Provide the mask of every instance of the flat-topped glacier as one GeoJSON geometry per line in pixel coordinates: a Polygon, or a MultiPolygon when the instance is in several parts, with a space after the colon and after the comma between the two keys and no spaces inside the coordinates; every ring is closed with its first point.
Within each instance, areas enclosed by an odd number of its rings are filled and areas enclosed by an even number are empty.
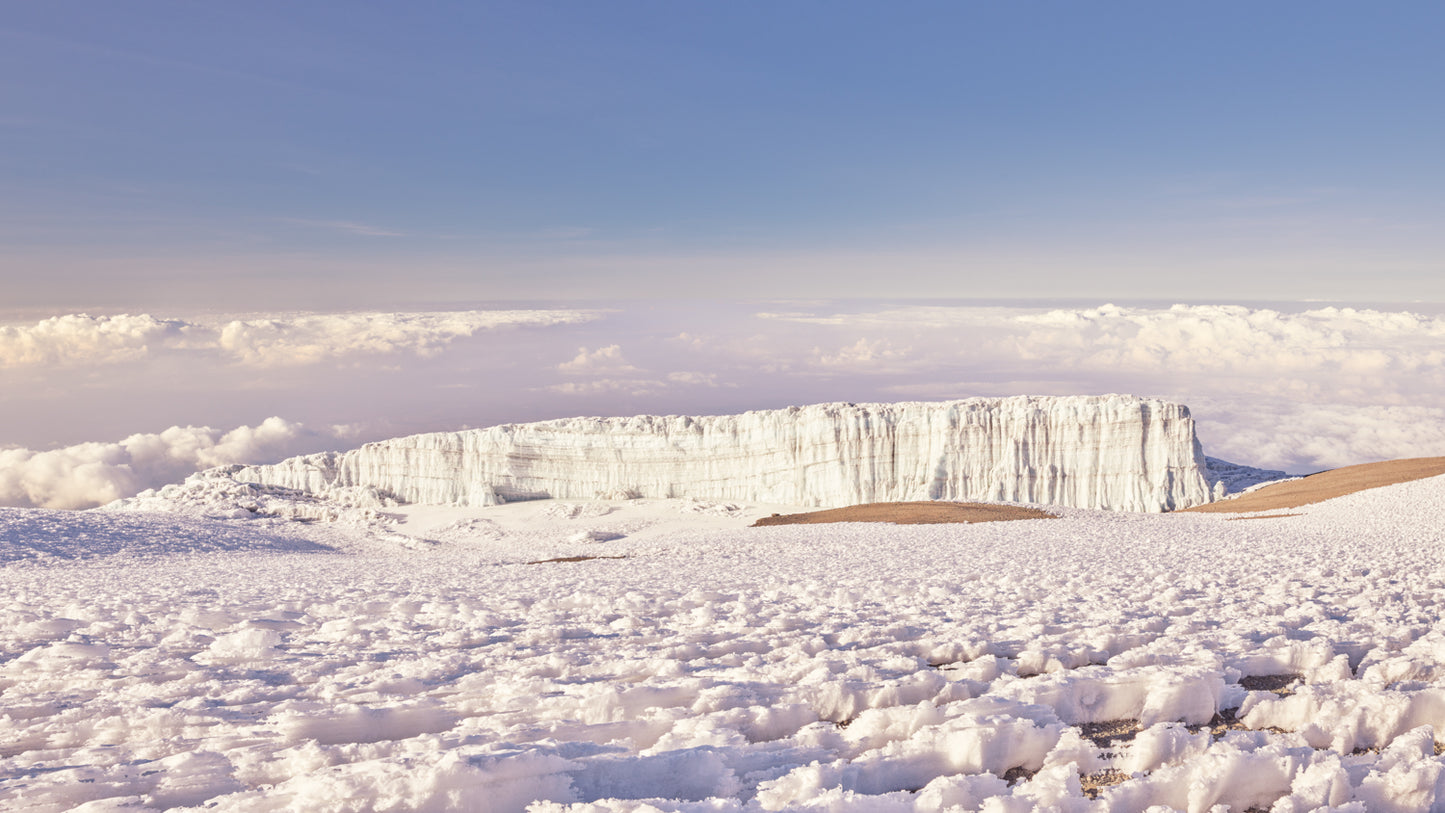
{"type": "Polygon", "coordinates": [[[686,497],[825,507],[898,500],[998,500],[1156,513],[1208,502],[1216,496],[1188,408],[1174,402],[1120,395],[1052,397],[1030,396],[884,404],[833,403],[721,416],[643,416],[620,418],[577,418],[416,435],[367,444],[355,450],[297,457],[272,465],[243,467],[232,474],[235,480],[320,493],[339,487],[368,486],[407,502],[479,506],[520,499],[620,497],[686,497]]]}

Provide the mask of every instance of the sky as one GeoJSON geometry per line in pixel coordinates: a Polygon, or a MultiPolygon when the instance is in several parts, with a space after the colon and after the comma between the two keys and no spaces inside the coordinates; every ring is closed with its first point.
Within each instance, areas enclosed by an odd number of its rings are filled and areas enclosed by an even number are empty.
{"type": "Polygon", "coordinates": [[[1433,3],[856,3],[183,3],[9,3],[0,17],[0,504],[82,507],[173,480],[205,466],[266,460],[416,432],[580,415],[723,413],[801,403],[1120,392],[1177,399],[1193,407],[1208,454],[1297,472],[1445,449],[1445,96],[1445,8],[1433,3]]]}
{"type": "Polygon", "coordinates": [[[500,300],[730,296],[740,287],[800,297],[1057,297],[1276,300],[1443,301],[1445,107],[1437,83],[1445,71],[1445,9],[1434,3],[907,3],[500,2],[387,4],[258,2],[241,4],[60,2],[8,4],[0,26],[0,267],[8,306],[53,311],[153,308],[370,308],[500,300]]]}

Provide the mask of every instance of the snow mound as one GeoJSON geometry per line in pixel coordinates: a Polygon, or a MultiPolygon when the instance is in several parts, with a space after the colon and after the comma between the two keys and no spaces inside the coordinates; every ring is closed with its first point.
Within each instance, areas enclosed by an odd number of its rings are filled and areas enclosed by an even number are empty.
{"type": "Polygon", "coordinates": [[[685,498],[678,504],[678,511],[687,514],[701,514],[719,516],[733,516],[746,509],[746,505],[730,502],[718,502],[689,498],[685,498]]]}
{"type": "Polygon", "coordinates": [[[506,533],[495,521],[483,518],[468,518],[458,520],[431,531],[426,536],[439,542],[458,542],[480,540],[496,541],[505,537],[506,533]]]}
{"type": "Polygon", "coordinates": [[[105,511],[158,511],[215,519],[277,519],[307,522],[346,522],[357,525],[373,524],[384,519],[383,509],[398,506],[398,501],[373,487],[332,487],[321,496],[294,489],[236,481],[232,476],[243,467],[231,466],[211,469],[192,475],[182,482],[142,492],[134,497],[121,499],[102,507],[105,511]]]}
{"type": "MultiPolygon", "coordinates": [[[[612,508],[604,502],[594,502],[584,503],[555,502],[547,506],[542,512],[543,516],[568,519],[583,519],[604,516],[612,512],[612,508]]],[[[618,499],[630,499],[630,497],[619,497],[618,499]]]]}
{"type": "Polygon", "coordinates": [[[321,552],[333,550],[328,544],[303,537],[283,525],[264,527],[244,527],[234,523],[184,516],[128,515],[97,510],[82,512],[40,509],[0,509],[0,563],[83,560],[120,555],[136,557],[162,557],[180,554],[216,552],[321,552]]]}

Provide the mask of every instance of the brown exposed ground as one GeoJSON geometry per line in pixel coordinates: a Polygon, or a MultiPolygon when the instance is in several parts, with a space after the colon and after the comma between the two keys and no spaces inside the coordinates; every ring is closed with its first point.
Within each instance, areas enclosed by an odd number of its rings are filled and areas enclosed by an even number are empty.
{"type": "Polygon", "coordinates": [[[1318,473],[1299,479],[1266,486],[1241,497],[1183,509],[1190,512],[1245,513],[1290,509],[1364,490],[1445,474],[1445,456],[1397,460],[1350,466],[1318,473]]]}
{"type": "Polygon", "coordinates": [[[1228,517],[1226,521],[1238,521],[1283,518],[1302,516],[1305,514],[1297,513],[1281,513],[1279,514],[1245,515],[1228,517]]]}
{"type": "Polygon", "coordinates": [[[1053,519],[1054,515],[1035,509],[1021,506],[969,503],[921,501],[916,502],[875,503],[797,514],[775,515],[757,520],[752,527],[800,524],[811,524],[849,522],[880,522],[898,524],[923,524],[968,523],[1034,519],[1053,519]]]}
{"type": "MultiPolygon", "coordinates": [[[[1445,474],[1445,457],[1396,460],[1351,466],[1318,473],[1299,479],[1266,486],[1239,498],[1182,509],[1189,512],[1249,513],[1290,509],[1363,490],[1445,474]]],[[[847,522],[879,522],[899,524],[925,524],[966,523],[1055,518],[1052,514],[1023,506],[936,501],[877,503],[803,513],[771,516],[758,519],[752,527],[847,522]]],[[[1284,518],[1295,514],[1276,514],[1266,518],[1284,518]]]]}

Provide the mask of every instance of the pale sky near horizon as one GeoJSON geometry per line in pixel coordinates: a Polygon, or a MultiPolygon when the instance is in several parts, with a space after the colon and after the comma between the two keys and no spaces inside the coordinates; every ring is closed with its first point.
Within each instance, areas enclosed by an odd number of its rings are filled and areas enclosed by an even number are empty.
{"type": "Polygon", "coordinates": [[[1445,301],[1445,186],[1444,7],[1434,3],[779,3],[195,3],[10,2],[0,23],[0,309],[50,312],[390,308],[456,302],[613,297],[1081,297],[1091,299],[1445,301]]]}

